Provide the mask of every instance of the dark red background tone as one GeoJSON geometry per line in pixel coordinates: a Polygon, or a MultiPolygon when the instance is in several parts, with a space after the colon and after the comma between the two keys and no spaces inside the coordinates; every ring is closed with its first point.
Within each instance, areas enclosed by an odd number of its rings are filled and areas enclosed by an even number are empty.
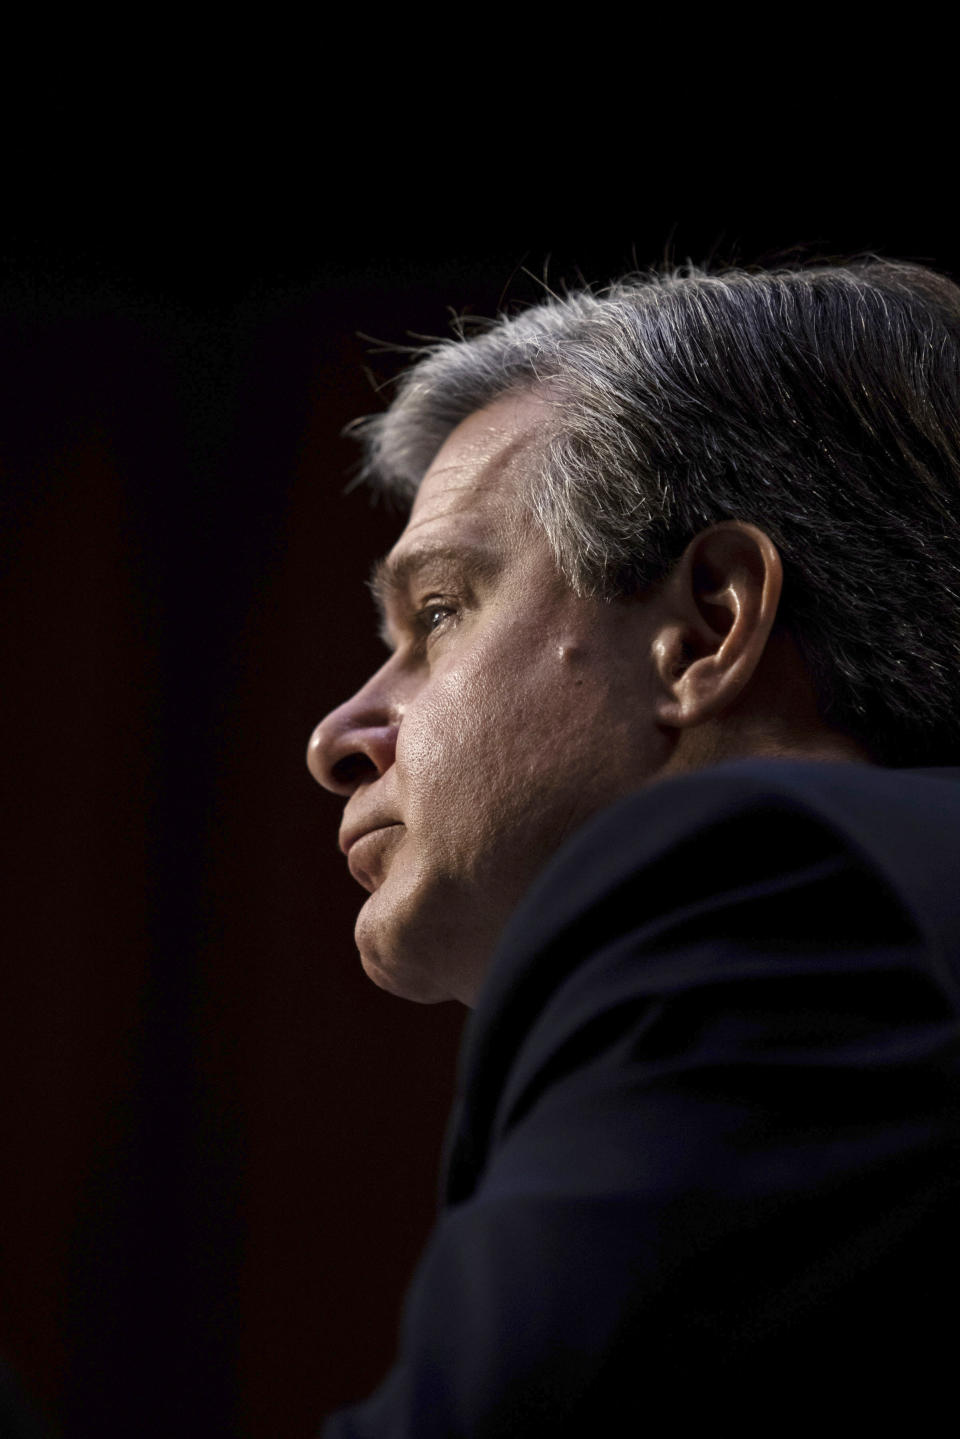
{"type": "Polygon", "coordinates": [[[356,332],[394,341],[448,333],[449,308],[483,314],[538,296],[524,266],[556,282],[602,281],[663,255],[756,259],[799,241],[830,252],[867,247],[957,268],[960,258],[936,225],[845,221],[803,210],[758,224],[647,202],[604,226],[508,227],[491,243],[468,231],[389,240],[371,224],[358,242],[321,223],[296,238],[234,230],[198,248],[99,234],[70,246],[15,233],[0,250],[0,450],[5,778],[0,1233],[0,1351],[64,1435],[262,1439],[313,1434],[326,1412],[372,1390],[390,1363],[403,1294],[434,1215],[440,1153],[465,1010],[453,1004],[421,1008],[382,993],[360,971],[351,931],[361,896],[335,847],[340,804],[310,780],[303,758],[312,726],[381,660],[363,579],[402,521],[345,487],[358,452],[341,427],[380,404],[364,368],[383,380],[397,369],[356,332]]]}

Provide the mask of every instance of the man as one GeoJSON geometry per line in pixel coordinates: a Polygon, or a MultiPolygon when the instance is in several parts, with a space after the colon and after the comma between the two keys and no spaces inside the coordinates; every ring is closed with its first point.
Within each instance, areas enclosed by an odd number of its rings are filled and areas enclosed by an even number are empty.
{"type": "Polygon", "coordinates": [[[388,412],[358,426],[367,448],[364,475],[412,501],[407,526],[372,578],[390,656],[368,683],[314,731],[307,760],[316,779],[346,800],[339,839],[352,874],[367,891],[355,935],[365,973],[397,996],[471,1006],[444,1163],[441,1212],[405,1305],[397,1363],[372,1399],[328,1419],[323,1439],[615,1434],[686,1421],[757,1433],[834,1418],[918,1416],[946,1395],[955,1339],[942,1314],[960,1279],[956,1235],[960,1192],[960,289],[932,270],[873,257],[797,270],[653,273],[552,301],[428,348],[406,375],[388,412]]]}

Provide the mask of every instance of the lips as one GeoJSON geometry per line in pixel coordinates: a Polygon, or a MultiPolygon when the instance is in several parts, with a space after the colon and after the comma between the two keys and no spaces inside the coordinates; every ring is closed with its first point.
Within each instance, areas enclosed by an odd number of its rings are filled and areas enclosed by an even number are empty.
{"type": "Polygon", "coordinates": [[[399,823],[386,818],[373,817],[348,825],[342,823],[338,843],[343,854],[347,856],[353,845],[370,834],[395,826],[399,823]]]}
{"type": "Polygon", "coordinates": [[[372,893],[376,888],[382,877],[383,864],[391,848],[393,832],[402,830],[403,826],[396,822],[389,822],[363,831],[349,833],[341,839],[340,846],[347,856],[348,867],[352,876],[365,888],[372,893]]]}

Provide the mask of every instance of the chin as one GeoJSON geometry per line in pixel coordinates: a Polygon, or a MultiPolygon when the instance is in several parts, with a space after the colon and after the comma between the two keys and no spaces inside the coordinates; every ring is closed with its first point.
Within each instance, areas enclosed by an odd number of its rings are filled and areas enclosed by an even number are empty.
{"type": "Polygon", "coordinates": [[[434,1004],[455,999],[453,995],[438,988],[420,975],[401,974],[391,967],[381,965],[375,960],[371,960],[361,954],[361,964],[368,978],[380,988],[397,997],[421,1004],[434,1004]]]}
{"type": "Polygon", "coordinates": [[[447,985],[438,983],[425,965],[428,957],[422,952],[407,953],[408,946],[399,942],[397,936],[390,942],[366,914],[370,901],[361,910],[355,929],[355,939],[364,972],[374,984],[397,997],[423,1004],[432,1004],[451,1000],[456,998],[447,985]]]}

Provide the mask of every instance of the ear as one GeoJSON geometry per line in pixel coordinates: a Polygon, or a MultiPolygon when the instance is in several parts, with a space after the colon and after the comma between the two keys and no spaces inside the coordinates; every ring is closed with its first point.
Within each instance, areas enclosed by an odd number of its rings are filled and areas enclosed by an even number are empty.
{"type": "Polygon", "coordinates": [[[739,699],[757,669],[774,623],[783,583],[782,561],[774,542],[761,530],[747,522],[727,521],[703,530],[692,540],[661,587],[659,607],[663,617],[654,634],[653,655],[658,684],[655,714],[661,724],[679,728],[692,727],[727,710],[739,699]]]}

